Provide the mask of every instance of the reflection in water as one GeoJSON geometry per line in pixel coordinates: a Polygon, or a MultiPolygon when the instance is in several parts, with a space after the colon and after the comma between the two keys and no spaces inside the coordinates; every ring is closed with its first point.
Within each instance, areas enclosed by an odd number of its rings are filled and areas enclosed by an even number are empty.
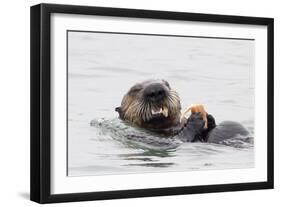
{"type": "Polygon", "coordinates": [[[221,145],[206,143],[183,143],[175,137],[164,138],[140,129],[133,128],[118,119],[118,115],[114,110],[120,103],[123,96],[131,86],[137,82],[147,79],[167,79],[173,88],[179,92],[183,109],[193,103],[204,103],[207,111],[214,115],[218,123],[227,120],[237,121],[244,125],[254,136],[254,89],[253,85],[254,69],[254,41],[194,38],[165,37],[138,35],[105,34],[69,32],[68,83],[68,176],[75,176],[136,173],[155,172],[247,168],[254,167],[254,148],[253,137],[240,137],[228,141],[221,145]]]}

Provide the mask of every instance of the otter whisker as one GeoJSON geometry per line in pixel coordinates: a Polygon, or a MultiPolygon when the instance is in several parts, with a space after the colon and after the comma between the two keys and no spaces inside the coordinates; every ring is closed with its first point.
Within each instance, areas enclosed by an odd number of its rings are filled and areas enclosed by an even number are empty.
{"type": "Polygon", "coordinates": [[[175,100],[175,102],[179,100],[178,96],[175,94],[171,94],[170,97],[174,102],[175,100]]]}
{"type": "Polygon", "coordinates": [[[145,105],[147,106],[146,109],[145,113],[146,115],[146,120],[149,120],[150,118],[150,104],[145,105]]]}
{"type": "Polygon", "coordinates": [[[151,111],[152,109],[151,104],[148,104],[148,112],[147,110],[148,115],[148,119],[152,118],[151,117],[151,111]]]}
{"type": "Polygon", "coordinates": [[[146,120],[146,109],[147,107],[145,103],[144,102],[143,107],[141,111],[142,116],[141,116],[144,121],[146,120]]]}
{"type": "Polygon", "coordinates": [[[167,99],[167,103],[168,101],[167,105],[169,109],[170,113],[175,114],[179,111],[180,107],[180,103],[178,95],[176,92],[171,91],[169,94],[169,95],[167,99]]]}
{"type": "Polygon", "coordinates": [[[175,99],[171,96],[169,96],[168,99],[170,102],[170,104],[168,105],[175,106],[176,104],[176,103],[175,99]]]}
{"type": "Polygon", "coordinates": [[[145,113],[146,109],[146,105],[143,101],[142,103],[140,112],[141,116],[139,117],[143,118],[141,119],[145,121],[146,119],[145,113]]]}
{"type": "Polygon", "coordinates": [[[142,111],[144,106],[144,102],[142,102],[144,101],[140,102],[139,107],[137,109],[137,114],[139,117],[142,113],[142,111]]]}
{"type": "Polygon", "coordinates": [[[143,107],[144,107],[142,102],[140,102],[138,106],[139,107],[136,111],[138,112],[136,112],[137,116],[141,115],[142,113],[143,107]]]}

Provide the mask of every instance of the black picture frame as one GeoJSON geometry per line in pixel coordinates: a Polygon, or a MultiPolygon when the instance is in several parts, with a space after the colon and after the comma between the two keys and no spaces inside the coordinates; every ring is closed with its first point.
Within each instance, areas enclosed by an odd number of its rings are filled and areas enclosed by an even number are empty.
{"type": "Polygon", "coordinates": [[[30,176],[30,200],[40,203],[46,203],[95,200],[158,196],[217,192],[250,190],[261,189],[271,189],[274,185],[274,149],[273,145],[274,119],[274,87],[273,55],[274,49],[274,20],[270,18],[205,14],[144,10],[82,6],[47,4],[40,4],[31,7],[31,34],[30,38],[31,46],[31,57],[30,61],[31,65],[31,144],[30,159],[31,163],[30,176]],[[128,17],[152,19],[178,20],[183,21],[229,23],[236,24],[259,25],[267,26],[267,76],[268,74],[267,97],[267,128],[267,182],[256,182],[227,184],[175,187],[144,189],[113,191],[76,193],[68,194],[51,194],[51,181],[50,177],[51,163],[50,155],[51,147],[50,139],[51,121],[51,96],[50,43],[50,15],[53,13],[63,13],[72,14],[95,15],[117,17],[128,17]]]}

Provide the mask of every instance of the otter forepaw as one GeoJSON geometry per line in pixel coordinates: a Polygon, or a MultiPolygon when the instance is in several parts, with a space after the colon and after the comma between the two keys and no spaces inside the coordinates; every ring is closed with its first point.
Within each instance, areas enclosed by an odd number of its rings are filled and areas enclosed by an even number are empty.
{"type": "Polygon", "coordinates": [[[188,119],[189,116],[189,112],[191,112],[191,114],[200,113],[200,114],[202,117],[205,123],[204,126],[205,129],[209,128],[208,127],[208,120],[207,118],[208,114],[205,110],[204,106],[201,104],[192,104],[182,113],[181,120],[184,119],[182,118],[188,119]]]}

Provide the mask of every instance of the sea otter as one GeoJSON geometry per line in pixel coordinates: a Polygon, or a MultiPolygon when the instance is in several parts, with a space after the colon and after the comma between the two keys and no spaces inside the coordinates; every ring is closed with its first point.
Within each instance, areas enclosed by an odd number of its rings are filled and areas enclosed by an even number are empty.
{"type": "Polygon", "coordinates": [[[229,121],[225,121],[217,125],[213,116],[205,111],[204,106],[200,104],[195,104],[190,106],[181,114],[181,107],[180,98],[177,92],[171,88],[169,83],[164,80],[147,80],[133,85],[122,99],[121,106],[115,109],[119,114],[119,118],[135,127],[140,128],[169,137],[176,135],[183,141],[188,142],[194,142],[198,141],[203,142],[222,143],[227,139],[236,138],[238,135],[247,136],[249,133],[246,128],[237,122],[229,121]],[[190,116],[187,115],[191,112],[190,116]]]}

